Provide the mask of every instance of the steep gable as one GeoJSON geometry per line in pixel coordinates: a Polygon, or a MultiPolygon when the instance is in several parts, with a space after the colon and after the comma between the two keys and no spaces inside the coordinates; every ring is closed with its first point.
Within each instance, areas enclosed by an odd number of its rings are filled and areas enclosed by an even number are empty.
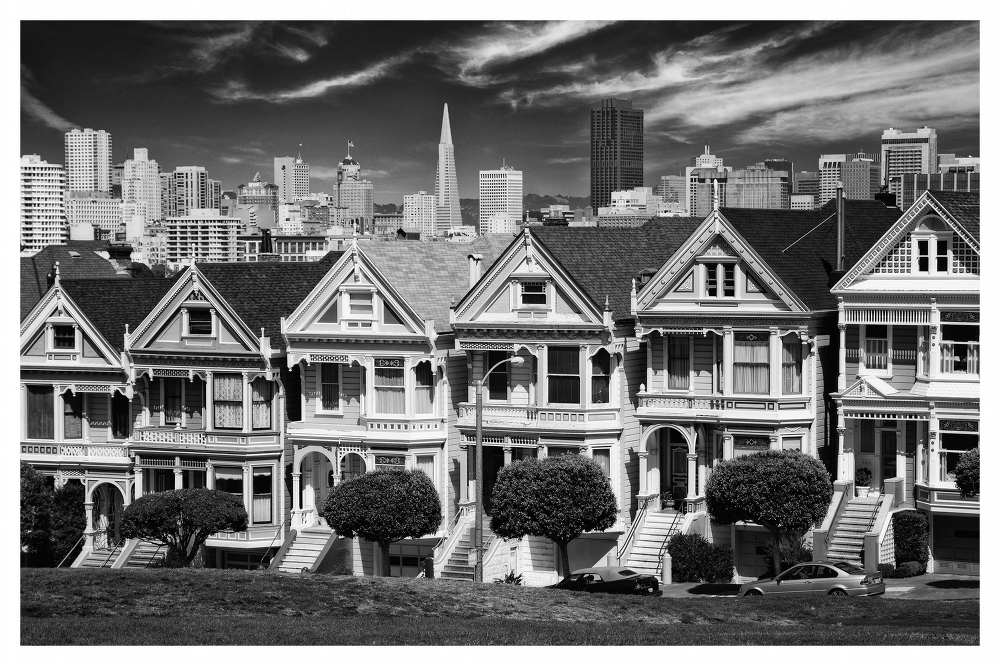
{"type": "Polygon", "coordinates": [[[54,264],[58,262],[62,280],[93,279],[129,279],[129,275],[119,275],[109,261],[96,254],[92,249],[77,244],[48,246],[30,257],[20,257],[20,316],[22,320],[49,289],[48,277],[52,271],[54,264]]]}

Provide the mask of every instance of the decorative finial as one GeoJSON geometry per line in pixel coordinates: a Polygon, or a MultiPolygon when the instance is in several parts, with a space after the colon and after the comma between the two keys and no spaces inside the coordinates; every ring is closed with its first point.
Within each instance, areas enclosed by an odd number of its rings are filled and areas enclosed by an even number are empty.
{"type": "Polygon", "coordinates": [[[57,285],[60,283],[60,274],[59,263],[57,260],[54,264],[54,280],[57,285]]]}
{"type": "Polygon", "coordinates": [[[609,299],[609,295],[606,295],[606,299],[605,301],[604,308],[606,311],[611,309],[610,308],[609,299]]]}

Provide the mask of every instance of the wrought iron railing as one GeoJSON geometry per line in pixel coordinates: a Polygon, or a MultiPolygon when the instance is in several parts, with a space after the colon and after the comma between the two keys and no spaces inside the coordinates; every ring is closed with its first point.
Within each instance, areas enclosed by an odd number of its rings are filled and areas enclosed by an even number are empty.
{"type": "Polygon", "coordinates": [[[622,545],[618,552],[618,556],[619,562],[627,551],[631,543],[635,536],[637,528],[641,523],[647,511],[650,501],[660,496],[657,493],[643,499],[639,505],[634,519],[622,545]]]}
{"type": "Polygon", "coordinates": [[[62,559],[56,568],[61,567],[69,557],[86,537],[84,533],[62,559]]]}

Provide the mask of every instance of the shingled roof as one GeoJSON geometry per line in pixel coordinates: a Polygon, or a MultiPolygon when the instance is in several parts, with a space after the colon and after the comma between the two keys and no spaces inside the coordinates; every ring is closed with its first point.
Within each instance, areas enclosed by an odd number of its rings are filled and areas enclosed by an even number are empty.
{"type": "Polygon", "coordinates": [[[704,219],[696,217],[673,217],[654,220],[633,228],[586,227],[582,228],[554,227],[531,228],[531,232],[600,308],[608,298],[614,321],[631,321],[631,290],[633,277],[636,281],[645,270],[656,272],[689,237],[704,219]]]}
{"type": "Polygon", "coordinates": [[[122,280],[110,279],[84,280],[60,280],[60,285],[114,349],[119,352],[124,349],[124,336],[126,325],[133,332],[174,284],[178,275],[166,278],[147,278],[122,280]]]}
{"type": "Polygon", "coordinates": [[[359,247],[413,309],[425,320],[433,319],[436,332],[451,332],[449,312],[453,297],[457,303],[469,290],[469,254],[482,254],[483,275],[513,239],[506,234],[484,234],[472,242],[462,243],[427,241],[359,241],[359,247]]]}
{"type": "Polygon", "coordinates": [[[979,197],[979,192],[973,192],[930,191],[929,195],[946,209],[971,237],[980,242],[979,197]]]}
{"type": "MultiPolygon", "coordinates": [[[[837,225],[836,201],[832,200],[819,209],[810,211],[763,209],[719,208],[722,214],[789,288],[810,308],[816,310],[828,310],[837,308],[836,298],[830,293],[830,271],[836,268],[837,225]]],[[[891,208],[876,200],[845,200],[845,269],[850,269],[883,236],[902,214],[899,208],[891,208]]]]}
{"type": "Polygon", "coordinates": [[[31,257],[20,257],[20,318],[23,319],[48,290],[47,276],[52,270],[54,263],[59,261],[60,280],[77,279],[112,279],[130,278],[130,275],[118,275],[113,265],[106,259],[96,254],[93,250],[76,242],[69,245],[49,245],[31,257]]]}
{"type": "Polygon", "coordinates": [[[271,349],[285,349],[285,342],[280,329],[280,318],[289,316],[300,304],[343,253],[337,251],[327,253],[321,260],[314,262],[272,262],[198,263],[197,268],[233,309],[254,335],[259,336],[261,328],[270,339],[271,349]]]}

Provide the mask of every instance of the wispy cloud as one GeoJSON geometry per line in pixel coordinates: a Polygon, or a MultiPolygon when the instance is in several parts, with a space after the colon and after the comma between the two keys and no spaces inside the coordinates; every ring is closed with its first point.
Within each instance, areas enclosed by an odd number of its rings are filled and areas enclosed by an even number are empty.
{"type": "Polygon", "coordinates": [[[80,126],[60,116],[28,90],[28,86],[34,85],[35,81],[31,71],[22,65],[21,70],[20,84],[21,110],[32,119],[60,132],[67,132],[80,126]]]}
{"type": "Polygon", "coordinates": [[[554,158],[545,159],[545,164],[567,164],[583,162],[589,161],[589,157],[581,156],[576,157],[554,158]]]}

